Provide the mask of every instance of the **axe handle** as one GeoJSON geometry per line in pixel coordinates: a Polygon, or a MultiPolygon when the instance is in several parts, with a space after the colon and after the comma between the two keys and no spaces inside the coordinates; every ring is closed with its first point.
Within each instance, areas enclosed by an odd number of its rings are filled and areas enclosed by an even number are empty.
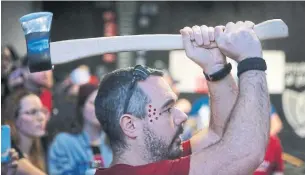
{"type": "MultiPolygon", "coordinates": [[[[51,55],[52,64],[61,64],[92,56],[101,55],[106,53],[110,53],[128,51],[151,50],[172,50],[183,49],[183,45],[181,35],[161,34],[156,34],[154,35],[134,35],[122,36],[104,37],[96,38],[80,39],[70,40],[55,42],[50,43],[51,55]]],[[[288,27],[282,20],[278,19],[273,19],[258,24],[254,26],[254,30],[256,34],[260,40],[273,39],[287,37],[288,35],[288,27]]],[[[215,42],[213,45],[216,46],[215,42]]]]}

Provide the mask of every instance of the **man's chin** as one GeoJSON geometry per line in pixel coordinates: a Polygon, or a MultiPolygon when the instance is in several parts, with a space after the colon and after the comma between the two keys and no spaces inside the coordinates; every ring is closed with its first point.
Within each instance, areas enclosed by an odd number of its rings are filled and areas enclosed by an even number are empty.
{"type": "Polygon", "coordinates": [[[172,153],[171,154],[169,157],[170,160],[178,159],[178,158],[182,157],[182,150],[178,149],[180,150],[176,150],[174,151],[176,152],[172,153]]]}
{"type": "Polygon", "coordinates": [[[181,149],[182,151],[182,141],[180,137],[179,137],[177,138],[176,138],[172,145],[172,148],[175,149],[181,149]]]}
{"type": "Polygon", "coordinates": [[[171,152],[169,158],[170,159],[176,159],[181,157],[183,152],[183,147],[182,149],[181,141],[178,145],[178,143],[174,143],[172,147],[171,152]]]}

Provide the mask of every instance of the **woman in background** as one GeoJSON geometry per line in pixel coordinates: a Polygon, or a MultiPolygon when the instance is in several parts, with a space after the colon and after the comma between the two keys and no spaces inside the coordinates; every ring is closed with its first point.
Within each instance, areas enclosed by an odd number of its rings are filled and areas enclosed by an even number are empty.
{"type": "Polygon", "coordinates": [[[46,116],[48,112],[43,106],[38,96],[24,89],[17,89],[5,99],[4,106],[2,112],[2,124],[6,124],[10,126],[11,130],[12,147],[19,153],[19,157],[17,170],[16,174],[35,174],[39,175],[41,174],[45,174],[44,171],[46,170],[44,157],[44,153],[41,145],[40,138],[45,135],[46,116]]]}
{"type": "Polygon", "coordinates": [[[8,77],[11,72],[18,66],[18,60],[19,58],[16,52],[13,47],[9,46],[4,46],[2,47],[1,48],[1,97],[2,99],[1,104],[3,104],[5,98],[7,97],[10,92],[9,86],[8,83],[8,77]]]}
{"type": "Polygon", "coordinates": [[[95,115],[94,101],[97,94],[97,90],[98,86],[93,84],[88,83],[80,86],[78,96],[77,109],[77,114],[76,119],[73,120],[71,125],[66,132],[60,133],[55,137],[48,152],[48,156],[49,174],[72,174],[76,175],[79,174],[83,175],[92,168],[105,167],[109,167],[112,161],[112,152],[107,142],[105,133],[103,132],[100,124],[95,115]]]}

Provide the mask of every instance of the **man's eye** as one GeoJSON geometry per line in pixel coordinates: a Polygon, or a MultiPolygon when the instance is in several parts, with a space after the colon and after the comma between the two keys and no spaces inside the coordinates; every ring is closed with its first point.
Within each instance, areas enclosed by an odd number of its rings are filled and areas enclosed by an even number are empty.
{"type": "Polygon", "coordinates": [[[168,108],[166,111],[166,112],[171,113],[172,108],[168,108]]]}

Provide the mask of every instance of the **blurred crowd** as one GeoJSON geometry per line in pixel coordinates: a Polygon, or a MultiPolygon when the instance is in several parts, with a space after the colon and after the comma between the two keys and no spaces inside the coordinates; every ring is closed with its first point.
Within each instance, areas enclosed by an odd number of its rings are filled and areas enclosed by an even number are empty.
{"type": "MultiPolygon", "coordinates": [[[[9,125],[11,129],[12,155],[16,152],[18,153],[18,166],[16,174],[83,174],[87,171],[99,167],[109,167],[112,160],[112,153],[107,138],[95,116],[94,101],[97,91],[99,81],[97,77],[90,74],[90,70],[87,65],[82,65],[76,68],[65,78],[63,82],[54,82],[52,70],[34,73],[30,73],[27,65],[28,61],[27,57],[18,57],[14,49],[9,46],[2,47],[1,64],[1,76],[2,100],[1,106],[2,110],[1,119],[2,125],[9,125]]],[[[12,167],[3,163],[2,174],[9,173],[12,167]]]]}
{"type": "MultiPolygon", "coordinates": [[[[35,175],[48,174],[94,174],[95,169],[99,167],[110,167],[112,160],[112,151],[110,147],[108,139],[95,115],[94,102],[97,92],[99,82],[99,78],[91,74],[89,67],[85,65],[81,65],[68,74],[63,82],[54,82],[52,70],[34,73],[30,73],[27,66],[28,61],[28,57],[19,57],[11,46],[3,46],[1,58],[1,93],[2,97],[1,106],[1,119],[2,125],[9,125],[11,129],[11,136],[12,148],[10,154],[12,158],[9,163],[2,164],[2,174],[31,174],[35,175]],[[17,160],[18,166],[12,166],[17,160]]],[[[206,93],[197,99],[192,103],[186,99],[180,98],[175,106],[190,116],[184,127],[183,140],[187,140],[195,133],[199,130],[208,128],[210,116],[209,105],[209,98],[206,93]]],[[[282,130],[282,123],[273,105],[270,112],[271,127],[269,143],[266,153],[265,159],[255,173],[256,175],[267,174],[271,165],[273,173],[283,174],[282,146],[277,134],[282,130]]],[[[177,82],[172,77],[168,71],[164,71],[166,80],[172,88],[175,93],[179,96],[180,92],[176,86],[177,82]]]]}

